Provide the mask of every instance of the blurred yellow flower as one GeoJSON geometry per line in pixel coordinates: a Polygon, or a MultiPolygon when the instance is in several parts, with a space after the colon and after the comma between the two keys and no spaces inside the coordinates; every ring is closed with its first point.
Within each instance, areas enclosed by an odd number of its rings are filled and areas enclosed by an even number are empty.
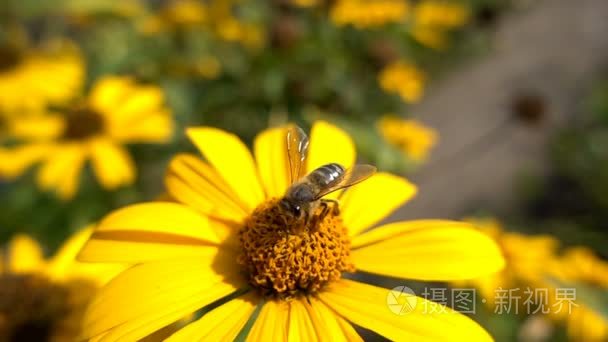
{"type": "Polygon", "coordinates": [[[468,7],[461,3],[455,2],[449,2],[434,0],[426,0],[418,3],[414,6],[413,13],[413,23],[411,29],[411,33],[414,39],[424,45],[440,50],[446,48],[448,44],[446,33],[450,30],[463,26],[468,22],[470,15],[468,7]]]}
{"type": "MultiPolygon", "coordinates": [[[[541,289],[547,291],[546,303],[538,303],[550,308],[560,307],[556,292],[558,288],[585,290],[576,287],[581,285],[597,287],[602,291],[608,290],[608,263],[600,259],[589,249],[582,247],[570,248],[558,254],[559,243],[554,237],[547,235],[528,236],[521,234],[504,231],[498,221],[491,219],[470,219],[478,228],[497,242],[501,249],[506,261],[506,266],[503,270],[492,275],[471,280],[454,282],[455,286],[471,285],[476,287],[488,306],[496,308],[496,294],[498,289],[530,289],[534,291],[541,289]]],[[[574,341],[605,341],[608,337],[608,320],[576,296],[571,307],[559,309],[549,309],[546,316],[556,322],[565,322],[569,338],[574,341]]]]}
{"type": "Polygon", "coordinates": [[[204,3],[200,1],[190,0],[180,0],[178,1],[172,1],[163,9],[162,15],[170,22],[182,24],[200,24],[205,22],[207,17],[207,9],[204,3]]]}
{"type": "Polygon", "coordinates": [[[313,7],[318,5],[324,0],[292,0],[291,2],[295,5],[301,7],[313,7]]]}
{"type": "Polygon", "coordinates": [[[490,218],[477,218],[468,220],[482,232],[494,240],[500,248],[506,262],[505,268],[497,273],[463,282],[455,282],[460,286],[464,284],[472,285],[478,289],[482,298],[486,299],[486,304],[491,307],[495,307],[495,296],[497,288],[508,289],[527,286],[534,287],[547,287],[545,272],[548,264],[554,261],[557,256],[558,241],[551,236],[547,235],[528,236],[513,232],[504,231],[501,224],[497,220],[490,218]]]}
{"type": "MultiPolygon", "coordinates": [[[[188,136],[208,161],[191,154],[179,154],[171,162],[165,179],[167,190],[175,202],[152,202],[133,205],[116,211],[103,219],[79,256],[80,261],[132,263],[136,265],[118,276],[105,287],[89,308],[85,324],[85,337],[108,340],[137,340],[201,308],[207,308],[204,315],[171,336],[167,341],[234,340],[257,308],[261,308],[246,339],[255,341],[327,339],[332,340],[361,340],[349,321],[393,340],[427,339],[432,340],[491,340],[490,336],[468,317],[447,309],[447,313],[425,313],[425,299],[413,297],[418,304],[406,315],[400,316],[387,309],[386,300],[389,290],[342,278],[342,273],[357,270],[387,276],[428,280],[462,279],[497,272],[504,262],[496,245],[486,236],[476,231],[466,222],[430,220],[391,223],[366,232],[412,197],[417,188],[403,178],[381,172],[336,197],[340,204],[340,212],[330,212],[311,227],[298,225],[276,205],[289,186],[285,127],[269,129],[256,136],[253,155],[235,135],[215,128],[199,127],[188,129],[188,136]]],[[[316,122],[312,128],[309,151],[305,167],[309,171],[332,161],[351,168],[356,158],[354,143],[345,132],[325,122],[316,122]]]]}
{"type": "Polygon", "coordinates": [[[203,2],[194,0],[180,0],[176,1],[170,1],[162,8],[158,12],[143,19],[139,26],[140,30],[147,34],[153,34],[161,32],[175,26],[179,26],[200,25],[206,22],[208,14],[206,5],[203,2]]]}
{"type": "Polygon", "coordinates": [[[571,247],[564,251],[557,264],[556,269],[552,269],[554,275],[563,280],[574,282],[583,282],[595,285],[604,288],[608,288],[608,264],[597,256],[593,251],[585,247],[571,247]]]}
{"type": "Polygon", "coordinates": [[[228,18],[218,21],[215,25],[215,31],[219,38],[227,41],[240,43],[244,46],[253,49],[258,49],[264,46],[265,42],[264,31],[262,27],[256,24],[243,22],[235,18],[228,18]]]}
{"type": "Polygon", "coordinates": [[[142,0],[123,0],[119,1],[105,0],[67,0],[58,5],[63,13],[78,23],[89,23],[94,20],[94,15],[104,14],[108,14],[130,18],[135,17],[144,13],[146,9],[142,0]]]}
{"type": "Polygon", "coordinates": [[[566,324],[568,337],[573,341],[604,341],[608,340],[608,320],[602,315],[586,306],[581,305],[581,306],[573,308],[571,313],[566,318],[566,324]]]}
{"type": "Polygon", "coordinates": [[[379,74],[378,78],[381,88],[390,93],[397,93],[406,103],[415,103],[419,101],[423,95],[426,81],[426,77],[425,73],[410,63],[403,61],[396,61],[385,67],[379,74]]]}
{"type": "Polygon", "coordinates": [[[436,143],[438,139],[438,133],[433,129],[424,125],[418,121],[413,119],[404,119],[397,116],[389,114],[380,118],[377,123],[377,128],[382,137],[390,144],[396,147],[401,151],[409,158],[417,162],[423,161],[427,159],[429,152],[436,143]]]}
{"type": "Polygon", "coordinates": [[[425,0],[416,4],[413,10],[414,19],[417,25],[429,26],[447,29],[453,29],[465,25],[469,19],[469,10],[463,3],[457,2],[450,2],[434,0],[425,0]]]}
{"type": "Polygon", "coordinates": [[[92,232],[92,227],[73,235],[50,260],[44,260],[41,247],[27,235],[17,235],[9,243],[4,259],[0,264],[0,337],[1,341],[46,341],[69,342],[77,340],[81,332],[81,324],[86,307],[97,289],[122,270],[125,267],[118,264],[88,264],[77,262],[75,256],[92,232]]]}
{"type": "Polygon", "coordinates": [[[0,112],[13,113],[24,110],[39,109],[48,104],[59,104],[73,98],[81,88],[84,77],[84,63],[80,54],[74,45],[66,42],[54,42],[42,49],[25,48],[14,46],[6,46],[0,47],[0,112]]]}
{"type": "Polygon", "coordinates": [[[81,171],[86,160],[91,159],[93,172],[104,188],[111,189],[130,184],[135,180],[136,172],[134,163],[123,144],[129,143],[166,143],[172,136],[173,124],[170,110],[165,107],[163,91],[158,87],[151,85],[140,85],[128,77],[107,76],[96,82],[87,98],[61,113],[48,113],[25,115],[12,120],[10,134],[22,143],[13,147],[0,150],[0,156],[13,162],[0,163],[0,175],[7,177],[16,177],[35,162],[41,162],[37,177],[38,186],[46,190],[56,190],[61,198],[68,199],[74,195],[78,187],[81,171]]]}
{"type": "Polygon", "coordinates": [[[338,25],[352,25],[360,29],[378,27],[382,26],[389,23],[398,23],[404,21],[409,11],[409,6],[408,1],[402,0],[378,0],[374,1],[358,0],[339,0],[331,7],[330,17],[333,22],[338,25]]]}
{"type": "Polygon", "coordinates": [[[438,50],[443,50],[447,48],[449,43],[446,31],[432,27],[420,25],[412,25],[410,33],[413,38],[421,44],[428,47],[438,50]]]}
{"type": "Polygon", "coordinates": [[[236,2],[231,0],[213,0],[206,3],[194,0],[177,0],[168,2],[159,12],[143,19],[138,26],[141,31],[146,34],[156,34],[160,32],[171,30],[175,28],[190,28],[206,30],[218,38],[226,41],[239,43],[248,48],[257,49],[263,46],[265,42],[264,32],[262,26],[241,20],[235,16],[235,10],[236,2]]]}
{"type": "MultiPolygon", "coordinates": [[[[587,248],[583,247],[571,247],[566,250],[556,262],[552,263],[548,272],[550,277],[553,277],[566,286],[574,288],[581,285],[591,287],[605,294],[608,289],[608,263],[596,256],[594,252],[587,248]]],[[[567,315],[560,315],[555,318],[565,320],[568,336],[574,341],[603,341],[608,340],[608,319],[592,309],[590,305],[594,303],[580,303],[573,307],[571,313],[567,315]]]]}

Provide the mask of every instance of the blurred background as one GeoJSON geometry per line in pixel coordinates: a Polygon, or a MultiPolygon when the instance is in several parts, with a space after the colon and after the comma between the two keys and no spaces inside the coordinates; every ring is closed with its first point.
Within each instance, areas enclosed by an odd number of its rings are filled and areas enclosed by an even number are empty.
{"type": "MultiPolygon", "coordinates": [[[[525,340],[608,340],[608,136],[608,3],[604,0],[274,0],[270,1],[236,0],[111,1],[99,0],[0,0],[0,240],[4,243],[17,232],[31,234],[51,252],[70,234],[123,205],[163,197],[163,174],[169,160],[176,152],[195,151],[182,132],[188,126],[209,124],[235,133],[250,145],[258,131],[293,121],[308,130],[312,122],[321,118],[348,130],[357,145],[360,158],[384,170],[404,175],[420,187],[418,195],[389,220],[420,218],[480,219],[480,229],[487,231],[488,222],[502,233],[493,235],[510,260],[549,270],[550,286],[578,287],[592,313],[572,322],[570,318],[531,320],[531,315],[497,315],[482,305],[474,316],[500,341],[525,340]],[[133,106],[154,108],[170,129],[157,139],[122,139],[117,154],[105,154],[106,174],[114,172],[115,161],[132,166],[133,176],[116,181],[104,176],[103,166],[83,161],[77,170],[49,167],[73,162],[52,160],[66,146],[83,146],[96,127],[84,113],[120,86],[130,89],[133,106]],[[531,249],[546,249],[547,259],[528,258],[531,249]],[[552,246],[526,245],[538,237],[549,238],[552,246]],[[577,269],[576,275],[563,276],[561,270],[577,269]],[[523,238],[513,248],[512,236],[523,238]]],[[[539,286],[537,280],[521,276],[516,285],[539,286]]],[[[390,288],[403,283],[369,278],[390,288]]],[[[426,284],[407,284],[418,290],[426,284]]]]}

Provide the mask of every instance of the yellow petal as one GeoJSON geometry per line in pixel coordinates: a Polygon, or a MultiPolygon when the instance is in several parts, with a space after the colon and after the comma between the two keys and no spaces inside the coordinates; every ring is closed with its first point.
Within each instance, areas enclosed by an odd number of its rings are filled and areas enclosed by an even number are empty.
{"type": "Polygon", "coordinates": [[[174,130],[174,125],[170,111],[161,109],[154,112],[147,112],[136,120],[136,122],[132,123],[114,122],[110,121],[107,128],[111,137],[123,142],[167,143],[170,140],[174,130]]]}
{"type": "Polygon", "coordinates": [[[209,162],[214,167],[224,180],[247,206],[250,211],[257,207],[265,198],[263,190],[258,177],[257,169],[252,156],[248,149],[237,136],[218,129],[207,127],[199,127],[187,129],[188,136],[209,162]]]}
{"type": "Polygon", "coordinates": [[[309,151],[307,159],[307,168],[308,172],[328,163],[338,163],[347,168],[353,167],[356,157],[355,146],[350,136],[341,129],[336,126],[324,121],[317,121],[313,126],[310,135],[310,142],[309,151]]]}
{"type": "Polygon", "coordinates": [[[103,288],[92,302],[84,318],[84,338],[93,337],[112,329],[102,340],[113,341],[118,340],[135,341],[181,318],[194,311],[228,295],[237,290],[238,286],[235,270],[225,269],[221,275],[214,264],[215,260],[196,258],[182,259],[145,263],[133,267],[120,274],[103,288]]]}
{"type": "Polygon", "coordinates": [[[161,235],[173,235],[175,239],[182,237],[182,243],[190,242],[193,244],[212,244],[218,242],[217,236],[209,226],[208,219],[190,208],[181,204],[168,202],[149,202],[127,206],[115,211],[104,218],[97,227],[96,234],[103,232],[146,232],[159,235],[160,240],[165,237],[169,242],[171,236],[161,237],[161,235]]]}
{"type": "Polygon", "coordinates": [[[294,300],[289,303],[289,306],[288,341],[320,341],[316,331],[309,313],[306,308],[302,300],[294,300]]]}
{"type": "Polygon", "coordinates": [[[51,152],[51,147],[49,144],[41,143],[33,143],[19,146],[12,148],[0,148],[0,172],[0,176],[8,179],[12,179],[19,176],[35,163],[41,160],[51,152]]]}
{"type": "Polygon", "coordinates": [[[78,257],[79,260],[93,262],[137,262],[189,256],[213,257],[219,252],[216,244],[219,240],[209,224],[209,220],[187,207],[180,204],[167,202],[151,202],[128,206],[112,213],[102,220],[89,240],[82,249],[78,257]]]}
{"type": "Polygon", "coordinates": [[[70,279],[87,279],[96,283],[100,286],[104,284],[126,268],[126,266],[121,264],[114,264],[82,263],[77,261],[76,257],[80,250],[90,237],[93,231],[92,225],[74,234],[62,245],[57,253],[52,257],[44,271],[52,279],[59,281],[70,279]]]}
{"type": "Polygon", "coordinates": [[[287,336],[289,313],[289,304],[283,301],[269,300],[263,306],[246,340],[251,342],[264,341],[276,341],[278,342],[287,340],[287,336]]]}
{"type": "Polygon", "coordinates": [[[159,87],[144,85],[135,85],[131,87],[129,92],[125,94],[121,102],[114,104],[114,108],[110,111],[106,111],[106,117],[108,117],[110,121],[118,121],[126,125],[135,125],[144,117],[150,113],[162,108],[164,104],[164,96],[162,91],[159,87]]]}
{"type": "Polygon", "coordinates": [[[310,297],[305,304],[312,320],[318,336],[321,341],[329,341],[333,342],[344,341],[364,341],[357,333],[350,323],[349,323],[330,309],[321,301],[314,297],[310,297]]]}
{"type": "Polygon", "coordinates": [[[484,234],[476,230],[468,223],[453,221],[428,220],[399,222],[383,226],[354,238],[352,242],[354,249],[351,253],[354,263],[359,270],[389,276],[404,278],[424,280],[448,280],[471,279],[497,272],[504,267],[504,259],[496,243],[484,234]]]}
{"type": "Polygon", "coordinates": [[[115,189],[124,185],[132,184],[135,179],[135,166],[129,154],[124,148],[105,138],[93,139],[90,144],[92,163],[93,169],[98,179],[104,188],[109,189],[115,189]]]}
{"type": "Polygon", "coordinates": [[[44,262],[42,249],[38,243],[27,235],[22,234],[18,234],[8,243],[7,260],[8,263],[7,268],[9,272],[18,273],[26,273],[38,271],[39,269],[43,267],[44,262]]]}
{"type": "Polygon", "coordinates": [[[209,224],[211,228],[215,233],[219,240],[221,245],[226,246],[233,248],[240,248],[240,243],[238,240],[238,235],[237,233],[241,226],[240,224],[233,224],[229,222],[215,219],[209,217],[209,224]]]}
{"type": "Polygon", "coordinates": [[[121,104],[127,97],[131,91],[132,87],[132,81],[129,77],[107,76],[101,79],[94,84],[90,92],[89,101],[92,107],[99,112],[110,112],[115,109],[117,105],[121,104]]]}
{"type": "Polygon", "coordinates": [[[195,156],[186,154],[180,154],[171,161],[165,181],[168,193],[175,199],[209,216],[233,222],[242,222],[249,212],[246,205],[239,201],[236,194],[212,167],[195,156]]]}
{"type": "Polygon", "coordinates": [[[567,331],[568,335],[572,341],[606,341],[608,338],[608,320],[599,313],[592,310],[584,306],[582,306],[573,308],[571,313],[567,316],[567,331]]]}
{"type": "Polygon", "coordinates": [[[156,86],[136,84],[133,79],[126,77],[110,77],[104,78],[95,84],[89,99],[90,105],[106,118],[106,128],[110,136],[120,141],[139,142],[165,142],[169,140],[173,131],[173,124],[170,110],[164,105],[164,95],[162,89],[156,86]]]}
{"type": "Polygon", "coordinates": [[[217,246],[207,245],[188,245],[181,243],[177,243],[172,239],[158,239],[157,235],[135,234],[121,234],[117,237],[111,233],[109,238],[103,235],[95,235],[88,241],[79,254],[77,259],[86,262],[119,263],[124,263],[131,264],[149,261],[163,260],[181,257],[196,257],[212,259],[218,255],[219,251],[217,246]]]}
{"type": "Polygon", "coordinates": [[[250,292],[221,305],[206,314],[196,321],[189,324],[164,341],[171,342],[212,341],[233,341],[247,322],[254,311],[259,300],[254,293],[250,292]]]}
{"type": "Polygon", "coordinates": [[[65,200],[72,198],[76,191],[80,180],[80,172],[85,162],[86,150],[81,144],[64,144],[56,147],[43,163],[38,172],[37,177],[38,185],[45,190],[56,190],[60,198],[65,200]]]}
{"type": "Polygon", "coordinates": [[[375,332],[391,340],[398,341],[492,341],[490,335],[474,321],[464,315],[446,308],[445,312],[439,311],[429,311],[430,305],[425,299],[418,297],[412,297],[415,299],[411,305],[412,310],[401,315],[390,310],[386,297],[391,294],[390,290],[353,281],[343,279],[331,284],[327,289],[318,295],[324,303],[339,314],[355,324],[375,332]]]}
{"type": "Polygon", "coordinates": [[[58,251],[49,261],[46,271],[50,276],[60,275],[68,271],[76,259],[76,256],[93,232],[93,226],[90,226],[76,233],[66,240],[66,242],[62,245],[58,251]]]}
{"type": "Polygon", "coordinates": [[[63,132],[65,123],[63,118],[59,115],[24,115],[8,122],[9,134],[17,138],[27,140],[39,140],[58,138],[63,132]]]}
{"type": "Polygon", "coordinates": [[[262,183],[266,191],[266,195],[270,198],[283,196],[289,184],[287,153],[286,148],[286,132],[285,128],[272,128],[264,131],[255,138],[254,145],[254,152],[262,183]]]}
{"type": "Polygon", "coordinates": [[[344,222],[349,231],[349,236],[355,236],[385,218],[415,195],[416,191],[416,187],[405,179],[391,174],[381,172],[376,174],[370,178],[348,189],[340,199],[340,206],[344,222]]]}
{"type": "Polygon", "coordinates": [[[89,339],[88,342],[98,342],[102,341],[103,338],[107,335],[108,335],[108,332],[107,332],[100,334],[89,339]]]}

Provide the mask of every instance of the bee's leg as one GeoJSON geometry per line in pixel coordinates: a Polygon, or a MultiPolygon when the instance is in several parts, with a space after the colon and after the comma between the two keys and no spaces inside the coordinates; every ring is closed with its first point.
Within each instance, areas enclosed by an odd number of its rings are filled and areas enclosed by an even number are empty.
{"type": "Polygon", "coordinates": [[[312,214],[306,218],[306,221],[305,226],[308,227],[316,228],[317,225],[319,221],[317,215],[313,214],[312,214]],[[310,225],[309,223],[310,221],[310,225]]]}
{"type": "Polygon", "coordinates": [[[332,207],[332,213],[335,215],[339,215],[340,213],[339,203],[337,200],[333,199],[321,199],[321,203],[325,205],[325,207],[329,207],[329,203],[331,203],[332,207]]]}
{"type": "Polygon", "coordinates": [[[322,221],[329,212],[330,209],[327,203],[320,201],[319,205],[320,209],[320,212],[311,215],[313,224],[309,227],[314,227],[316,228],[318,224],[322,221]]]}

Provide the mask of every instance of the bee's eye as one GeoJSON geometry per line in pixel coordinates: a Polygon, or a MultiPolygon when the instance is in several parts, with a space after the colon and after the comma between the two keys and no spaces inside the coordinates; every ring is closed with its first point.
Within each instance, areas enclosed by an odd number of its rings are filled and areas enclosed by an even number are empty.
{"type": "Polygon", "coordinates": [[[294,206],[293,208],[293,212],[296,216],[300,216],[301,212],[301,210],[300,206],[294,206]]]}

